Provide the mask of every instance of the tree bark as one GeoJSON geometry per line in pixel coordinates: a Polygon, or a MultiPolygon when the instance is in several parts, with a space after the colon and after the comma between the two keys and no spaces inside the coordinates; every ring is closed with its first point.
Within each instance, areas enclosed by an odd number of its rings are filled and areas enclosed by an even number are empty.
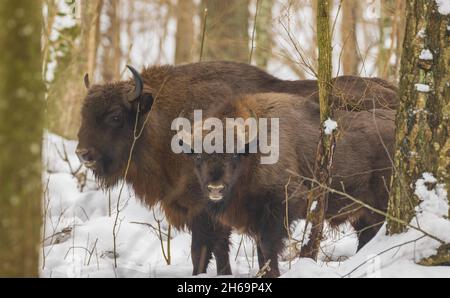
{"type": "Polygon", "coordinates": [[[378,76],[387,80],[393,81],[396,75],[393,66],[392,68],[391,58],[396,50],[396,44],[395,33],[397,24],[394,16],[396,11],[396,4],[394,0],[381,0],[381,16],[379,20],[379,32],[380,32],[378,60],[378,76]],[[390,44],[387,48],[386,43],[387,40],[391,41],[390,44]]]}
{"type": "Polygon", "coordinates": [[[79,39],[72,51],[68,67],[55,78],[50,87],[48,93],[48,124],[51,131],[67,138],[73,139],[75,138],[81,122],[81,117],[80,113],[81,109],[82,101],[86,91],[83,81],[83,74],[88,73],[92,79],[95,70],[99,35],[100,14],[103,0],[80,0],[81,18],[79,39]]]}
{"type": "Polygon", "coordinates": [[[202,8],[208,8],[208,16],[206,26],[206,36],[202,60],[223,60],[243,62],[248,62],[249,58],[249,40],[248,23],[249,19],[248,0],[230,0],[226,1],[220,0],[202,0],[202,8]]]}
{"type": "MultiPolygon", "coordinates": [[[[401,67],[400,88],[400,105],[396,120],[397,132],[396,139],[395,168],[391,189],[388,212],[392,216],[409,223],[415,214],[415,208],[420,200],[414,195],[414,185],[424,172],[432,173],[438,180],[446,185],[448,191],[450,187],[450,93],[448,83],[450,79],[449,61],[450,51],[448,35],[448,16],[444,16],[438,13],[435,1],[422,0],[406,1],[407,19],[401,67]],[[432,60],[419,59],[423,50],[429,50],[433,55],[432,60]],[[429,87],[430,92],[421,92],[422,88],[418,88],[416,84],[421,84],[429,87]]],[[[405,226],[394,221],[388,220],[387,227],[389,234],[401,233],[406,230],[405,226]]]]}
{"type": "MultiPolygon", "coordinates": [[[[317,150],[314,172],[315,179],[322,185],[330,186],[331,182],[331,174],[330,174],[335,145],[335,130],[330,134],[326,134],[324,130],[324,125],[325,121],[333,116],[333,109],[331,100],[332,86],[332,49],[330,25],[330,0],[318,1],[317,12],[317,30],[319,54],[318,63],[319,67],[318,72],[319,96],[320,106],[321,134],[317,150]]],[[[328,197],[328,192],[324,189],[312,183],[311,190],[308,194],[308,207],[307,224],[311,225],[311,230],[308,243],[302,247],[301,256],[311,258],[317,260],[320,244],[322,237],[326,206],[328,197]]]]}
{"type": "Polygon", "coordinates": [[[2,0],[0,4],[0,44],[1,48],[0,63],[0,129],[0,260],[0,277],[37,277],[39,265],[39,252],[41,221],[41,200],[42,194],[41,179],[42,175],[41,162],[41,148],[43,131],[44,99],[44,87],[42,79],[41,39],[42,29],[42,2],[37,0],[32,1],[24,0],[2,0]]]}
{"type": "Polygon", "coordinates": [[[193,51],[196,47],[195,45],[194,28],[194,24],[193,19],[196,14],[197,8],[193,0],[178,0],[178,4],[176,8],[177,24],[176,42],[175,59],[175,64],[188,63],[193,62],[194,55],[193,51]]]}
{"type": "MultiPolygon", "coordinates": [[[[104,3],[105,14],[108,20],[108,27],[106,31],[101,34],[103,53],[101,67],[101,73],[103,81],[112,81],[120,79],[120,68],[122,53],[120,43],[121,24],[119,11],[120,5],[120,0],[109,0],[104,3]]],[[[96,53],[92,50],[92,54],[96,53]]]]}
{"type": "Polygon", "coordinates": [[[272,33],[272,14],[273,0],[258,0],[258,13],[256,21],[256,47],[254,51],[256,65],[264,69],[267,67],[268,62],[272,55],[272,46],[273,42],[272,33]]]}
{"type": "Polygon", "coordinates": [[[359,17],[359,11],[360,9],[358,0],[343,0],[342,5],[342,14],[341,35],[343,47],[342,62],[344,75],[357,75],[359,72],[360,54],[358,50],[357,35],[357,24],[359,17]]]}

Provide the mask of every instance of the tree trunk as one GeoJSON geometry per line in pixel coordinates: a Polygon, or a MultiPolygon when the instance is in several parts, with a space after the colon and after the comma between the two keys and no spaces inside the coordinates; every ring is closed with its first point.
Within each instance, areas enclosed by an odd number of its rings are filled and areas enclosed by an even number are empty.
{"type": "Polygon", "coordinates": [[[197,8],[193,0],[178,0],[178,4],[176,8],[177,24],[176,42],[175,59],[175,63],[177,64],[193,62],[194,55],[193,51],[196,47],[195,44],[194,29],[194,25],[193,18],[196,16],[197,8]]]}
{"type": "Polygon", "coordinates": [[[396,42],[395,55],[396,58],[394,67],[395,79],[396,83],[398,81],[402,52],[404,38],[405,28],[405,17],[406,1],[402,0],[396,0],[396,10],[395,14],[396,22],[396,30],[394,30],[395,38],[396,42]]]}
{"type": "MultiPolygon", "coordinates": [[[[406,1],[407,17],[406,28],[401,67],[400,88],[400,107],[396,118],[397,133],[396,138],[395,171],[393,177],[388,211],[390,215],[409,223],[415,214],[415,208],[420,200],[414,195],[414,185],[424,172],[432,173],[438,180],[446,185],[448,191],[450,187],[450,92],[448,83],[450,79],[450,72],[449,63],[450,51],[448,35],[448,18],[438,13],[435,1],[422,0],[406,1]],[[431,55],[423,55],[423,51],[429,51],[431,55]],[[426,92],[425,88],[429,88],[430,92],[426,92]]],[[[387,227],[389,234],[402,233],[407,227],[389,219],[387,227]]]]}
{"type": "Polygon", "coordinates": [[[359,72],[360,54],[358,50],[359,46],[357,42],[357,24],[359,16],[359,11],[360,9],[359,4],[360,0],[344,0],[342,3],[342,16],[341,35],[343,47],[342,62],[344,75],[357,75],[359,72]]]}
{"type": "Polygon", "coordinates": [[[42,73],[44,74],[44,78],[47,73],[48,63],[50,57],[49,53],[50,45],[50,38],[53,26],[56,18],[57,12],[57,4],[56,0],[47,0],[43,3],[45,3],[46,11],[47,11],[46,18],[44,19],[43,36],[42,55],[43,59],[42,64],[42,73]]]}
{"type": "Polygon", "coordinates": [[[44,87],[41,74],[42,70],[41,47],[42,21],[42,2],[37,0],[32,1],[24,0],[1,0],[0,5],[0,44],[1,48],[0,63],[0,129],[0,271],[0,277],[37,277],[39,265],[39,252],[41,221],[41,200],[42,194],[41,179],[42,175],[41,164],[41,149],[43,130],[44,98],[44,87]]]}
{"type": "Polygon", "coordinates": [[[264,69],[267,67],[268,62],[272,55],[272,46],[273,42],[272,37],[272,14],[273,0],[258,0],[257,3],[257,9],[258,9],[256,21],[256,47],[254,51],[256,65],[264,69]]]}
{"type": "Polygon", "coordinates": [[[101,65],[101,73],[103,81],[112,81],[120,79],[120,66],[122,54],[120,44],[120,39],[121,25],[119,12],[120,4],[120,0],[110,0],[104,2],[104,8],[106,11],[106,16],[108,20],[108,26],[106,32],[101,34],[103,53],[101,65]]]}
{"type": "MultiPolygon", "coordinates": [[[[317,150],[314,172],[314,176],[318,183],[323,186],[330,186],[331,182],[331,177],[330,173],[335,145],[335,130],[326,135],[324,128],[325,121],[333,116],[333,109],[331,100],[332,86],[332,49],[330,25],[330,0],[318,1],[317,12],[317,30],[319,54],[318,63],[319,67],[318,72],[319,96],[320,106],[321,134],[317,150]]],[[[308,194],[308,206],[307,224],[311,226],[311,230],[308,243],[301,249],[301,256],[311,258],[317,260],[321,239],[322,241],[323,226],[325,218],[325,207],[327,203],[328,193],[323,187],[318,187],[312,182],[311,190],[308,194]]]]}
{"type": "Polygon", "coordinates": [[[81,121],[81,117],[80,113],[83,97],[86,91],[83,83],[83,74],[87,73],[93,78],[96,62],[99,34],[100,14],[102,6],[102,0],[81,0],[81,24],[80,22],[81,29],[78,43],[72,51],[72,55],[68,67],[55,78],[50,87],[48,93],[48,124],[51,131],[65,137],[75,139],[81,121]]]}
{"type": "Polygon", "coordinates": [[[391,64],[391,58],[394,53],[396,49],[395,30],[396,21],[392,19],[395,12],[396,4],[394,0],[381,0],[381,16],[379,20],[379,27],[380,37],[379,41],[378,66],[378,76],[387,80],[393,80],[395,76],[394,69],[391,64]],[[387,48],[386,43],[387,40],[391,41],[390,44],[387,48]]]}
{"type": "Polygon", "coordinates": [[[202,0],[202,7],[208,9],[208,16],[206,24],[206,37],[204,45],[204,50],[202,60],[223,60],[243,62],[248,62],[249,58],[249,40],[248,23],[249,19],[248,0],[230,0],[226,1],[220,0],[202,0]]]}

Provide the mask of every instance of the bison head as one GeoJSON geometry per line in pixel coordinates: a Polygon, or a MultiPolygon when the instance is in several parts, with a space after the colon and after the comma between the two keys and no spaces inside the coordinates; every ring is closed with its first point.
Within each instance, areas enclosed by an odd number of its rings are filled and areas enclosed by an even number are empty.
{"type": "MultiPolygon", "coordinates": [[[[184,152],[192,159],[194,166],[194,172],[198,179],[204,198],[213,203],[225,203],[235,194],[237,182],[242,180],[247,173],[252,159],[248,157],[250,144],[256,140],[256,135],[248,136],[243,129],[238,128],[235,137],[235,148],[234,153],[208,153],[204,152],[200,153],[195,153],[193,147],[194,135],[190,132],[183,130],[179,131],[178,134],[180,145],[185,148],[184,152]],[[242,143],[243,148],[238,148],[237,138],[248,141],[242,143]]],[[[193,134],[198,136],[203,134],[201,124],[195,123],[193,129],[199,131],[193,134]]],[[[226,137],[223,135],[223,145],[226,141],[226,137]]]]}
{"type": "Polygon", "coordinates": [[[153,95],[143,92],[143,81],[139,73],[132,66],[127,66],[132,73],[134,80],[90,86],[88,75],[85,76],[85,84],[88,91],[82,109],[82,123],[78,134],[79,142],[76,152],[80,160],[85,166],[93,171],[97,178],[109,186],[116,183],[123,176],[134,137],[136,118],[144,119],[146,114],[150,111],[153,103],[153,95]]]}

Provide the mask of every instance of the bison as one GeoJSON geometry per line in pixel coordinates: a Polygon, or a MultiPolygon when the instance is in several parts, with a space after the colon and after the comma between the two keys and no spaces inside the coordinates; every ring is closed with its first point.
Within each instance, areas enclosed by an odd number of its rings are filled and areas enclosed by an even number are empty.
{"type": "MultiPolygon", "coordinates": [[[[219,224],[242,232],[254,238],[257,244],[258,260],[261,269],[270,259],[270,271],[265,274],[266,277],[279,277],[278,257],[283,247],[283,239],[288,236],[289,224],[286,228],[286,218],[289,223],[297,219],[305,219],[307,214],[307,201],[304,197],[310,187],[293,173],[298,173],[300,177],[314,178],[311,168],[313,168],[320,131],[320,113],[318,104],[294,95],[272,93],[245,95],[233,101],[228,101],[208,113],[211,119],[220,119],[225,123],[227,119],[279,119],[279,141],[275,140],[272,125],[268,129],[269,143],[279,143],[279,161],[273,164],[261,164],[262,153],[249,153],[249,144],[260,141],[261,132],[251,134],[249,127],[236,125],[237,131],[244,135],[245,130],[249,136],[246,145],[241,148],[236,147],[233,153],[195,153],[192,144],[192,132],[181,129],[176,136],[185,148],[186,156],[191,159],[203,193],[203,200],[207,201],[207,213],[219,224]]],[[[332,188],[345,192],[371,206],[383,211],[387,210],[388,192],[386,184],[391,174],[390,156],[393,152],[394,142],[394,112],[385,110],[367,112],[353,112],[341,111],[336,114],[341,131],[338,137],[332,170],[332,188]]],[[[330,194],[325,216],[333,227],[349,220],[358,233],[359,249],[370,240],[378,230],[385,218],[340,195],[330,194]]],[[[204,132],[202,123],[196,122],[193,129],[200,137],[204,132]]],[[[222,138],[223,145],[228,141],[228,136],[222,138]]]]}
{"type": "MultiPolygon", "coordinates": [[[[204,202],[198,199],[202,192],[196,179],[191,175],[193,169],[190,163],[171,151],[170,142],[172,135],[170,127],[171,121],[179,115],[182,109],[206,109],[241,94],[273,91],[293,93],[309,98],[313,101],[317,100],[317,81],[285,81],[278,79],[255,67],[245,64],[229,62],[204,62],[178,66],[156,66],[144,69],[141,74],[133,68],[129,67],[133,75],[133,79],[101,84],[90,85],[87,76],[85,81],[88,91],[82,107],[82,121],[78,136],[79,142],[77,153],[83,164],[93,172],[104,187],[110,187],[123,180],[136,128],[144,127],[135,144],[126,180],[134,189],[137,196],[150,208],[159,202],[166,214],[168,221],[175,227],[180,229],[185,228],[192,230],[192,254],[194,274],[205,272],[212,254],[216,257],[218,274],[227,274],[231,272],[228,257],[228,238],[231,232],[228,227],[214,224],[205,212],[204,202]]],[[[333,97],[337,101],[342,99],[342,89],[347,93],[344,97],[378,106],[378,97],[395,107],[397,101],[395,88],[386,83],[380,84],[378,80],[353,77],[341,77],[336,80],[336,90],[341,90],[333,97]]]]}

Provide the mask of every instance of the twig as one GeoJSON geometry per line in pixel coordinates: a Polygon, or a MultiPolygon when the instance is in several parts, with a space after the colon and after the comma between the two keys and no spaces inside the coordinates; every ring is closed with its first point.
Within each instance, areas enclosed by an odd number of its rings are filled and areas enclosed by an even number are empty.
{"type": "Polygon", "coordinates": [[[267,272],[271,271],[270,265],[271,261],[271,259],[269,259],[260,270],[259,270],[255,276],[257,278],[263,277],[267,272]]]}
{"type": "MultiPolygon", "coordinates": [[[[135,221],[129,223],[134,224],[144,225],[150,228],[156,233],[158,233],[158,229],[151,224],[150,223],[140,222],[133,222],[135,221]]],[[[167,236],[165,237],[169,237],[169,234],[161,231],[162,235],[167,236]]]]}
{"type": "MultiPolygon", "coordinates": [[[[286,200],[285,207],[285,228],[287,232],[288,238],[288,247],[291,243],[292,239],[289,222],[289,214],[288,199],[289,197],[288,192],[288,188],[291,180],[291,176],[290,175],[287,184],[286,182],[285,189],[285,202],[286,200]]],[[[289,260],[289,269],[291,269],[291,260],[289,260]]]]}
{"type": "Polygon", "coordinates": [[[257,0],[256,3],[256,9],[254,18],[254,22],[253,27],[251,39],[251,46],[249,58],[249,64],[251,64],[252,60],[253,53],[254,49],[254,42],[256,30],[257,20],[259,4],[260,0],[257,0]]]}
{"type": "Polygon", "coordinates": [[[207,18],[208,14],[208,9],[206,8],[204,9],[203,18],[203,26],[201,43],[200,52],[199,60],[200,62],[202,61],[204,45],[206,33],[207,18]]]}
{"type": "Polygon", "coordinates": [[[343,277],[344,278],[349,276],[354,272],[363,266],[370,261],[377,257],[378,257],[383,254],[386,253],[391,250],[402,247],[403,246],[412,243],[414,243],[426,237],[426,235],[424,235],[414,240],[409,241],[395,246],[389,248],[383,251],[368,259],[364,262],[359,265],[348,273],[341,277],[343,277]]]}
{"type": "Polygon", "coordinates": [[[152,208],[154,218],[157,223],[157,229],[160,242],[161,249],[163,254],[163,256],[168,266],[169,265],[171,264],[170,244],[171,238],[170,240],[171,230],[171,225],[169,224],[167,236],[167,255],[164,246],[162,234],[161,224],[161,220],[157,219],[153,209],[152,208]]]}
{"type": "MultiPolygon", "coordinates": [[[[120,201],[121,197],[126,181],[131,163],[132,156],[134,152],[135,147],[138,140],[141,137],[149,118],[150,112],[148,112],[145,119],[139,132],[138,133],[138,128],[140,107],[140,103],[138,101],[136,113],[136,118],[134,126],[133,135],[133,139],[130,150],[124,174],[124,177],[120,188],[118,197],[116,205],[116,214],[113,227],[113,247],[114,263],[114,267],[117,268],[117,235],[118,231],[116,230],[119,218],[120,210],[120,201]]],[[[167,77],[161,85],[155,97],[153,105],[156,102],[162,89],[167,81],[167,77]]]]}

